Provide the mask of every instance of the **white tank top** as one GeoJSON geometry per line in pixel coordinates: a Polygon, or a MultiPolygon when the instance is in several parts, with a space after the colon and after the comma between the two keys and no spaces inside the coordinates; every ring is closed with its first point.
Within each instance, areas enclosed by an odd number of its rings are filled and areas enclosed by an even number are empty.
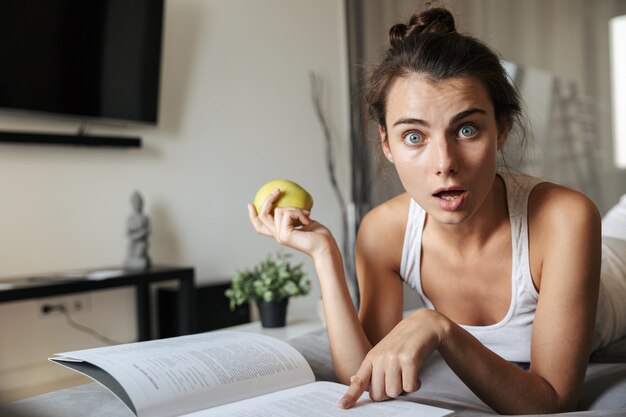
{"type": "MultiPolygon", "coordinates": [[[[528,198],[533,188],[545,180],[518,173],[498,173],[504,180],[511,226],[512,246],[511,302],[507,314],[500,322],[486,326],[476,326],[460,325],[490,349],[505,359],[514,362],[530,362],[531,337],[538,295],[533,283],[530,271],[527,212],[528,198]]],[[[599,294],[594,336],[592,346],[593,350],[604,347],[614,341],[626,336],[626,251],[626,194],[619,203],[608,212],[603,219],[602,260],[599,294]]],[[[402,279],[419,293],[423,306],[435,310],[432,303],[423,292],[420,273],[421,259],[421,242],[426,213],[415,201],[411,199],[404,241],[400,272],[402,279]]]]}
{"type": "MultiPolygon", "coordinates": [[[[531,190],[544,180],[516,173],[499,173],[505,184],[511,226],[512,250],[511,301],[508,312],[500,322],[486,326],[478,326],[460,325],[484,345],[508,361],[517,362],[530,362],[530,342],[538,295],[531,278],[528,248],[527,202],[531,190]]],[[[410,286],[417,291],[424,307],[435,310],[432,303],[424,293],[422,288],[420,271],[421,261],[421,244],[426,212],[411,198],[400,270],[401,277],[410,286]]]]}

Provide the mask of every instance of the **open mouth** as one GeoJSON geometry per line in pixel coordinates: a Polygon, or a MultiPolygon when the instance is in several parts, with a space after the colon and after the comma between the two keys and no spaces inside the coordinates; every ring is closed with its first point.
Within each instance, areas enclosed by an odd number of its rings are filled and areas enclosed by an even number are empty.
{"type": "Polygon", "coordinates": [[[467,190],[461,189],[448,189],[439,191],[433,194],[438,207],[442,210],[452,212],[459,210],[463,207],[467,194],[467,190]]]}
{"type": "Polygon", "coordinates": [[[434,194],[435,197],[448,201],[453,201],[464,193],[464,190],[450,190],[446,191],[442,191],[434,194]]]}

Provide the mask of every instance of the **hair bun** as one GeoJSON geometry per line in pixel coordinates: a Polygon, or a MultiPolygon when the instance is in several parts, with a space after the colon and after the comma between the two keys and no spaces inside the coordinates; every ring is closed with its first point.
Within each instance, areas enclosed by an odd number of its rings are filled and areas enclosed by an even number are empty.
{"type": "Polygon", "coordinates": [[[426,33],[437,34],[446,34],[456,32],[455,22],[452,14],[446,8],[432,8],[424,11],[411,17],[408,25],[404,24],[397,24],[392,27],[389,32],[389,40],[393,48],[397,46],[408,38],[414,35],[426,33]]]}
{"type": "Polygon", "coordinates": [[[389,39],[390,43],[394,46],[404,41],[408,28],[406,24],[400,23],[395,25],[390,29],[389,34],[389,39]]]}

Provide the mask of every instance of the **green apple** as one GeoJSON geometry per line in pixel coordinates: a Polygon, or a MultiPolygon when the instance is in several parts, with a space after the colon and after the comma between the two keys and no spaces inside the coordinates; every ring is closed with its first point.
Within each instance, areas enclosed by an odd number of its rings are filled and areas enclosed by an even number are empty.
{"type": "Polygon", "coordinates": [[[313,198],[307,191],[295,182],[288,180],[273,180],[261,186],[255,195],[253,204],[259,213],[266,198],[277,188],[281,191],[281,195],[274,205],[274,207],[293,207],[305,210],[310,211],[313,205],[313,198]]]}

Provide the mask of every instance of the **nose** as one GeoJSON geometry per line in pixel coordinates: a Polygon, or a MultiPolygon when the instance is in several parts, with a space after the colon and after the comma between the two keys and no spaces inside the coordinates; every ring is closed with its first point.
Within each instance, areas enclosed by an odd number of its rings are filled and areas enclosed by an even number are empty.
{"type": "Polygon", "coordinates": [[[454,145],[445,137],[442,137],[434,140],[434,159],[433,157],[434,170],[438,176],[447,176],[456,174],[458,172],[459,164],[454,145]]]}

